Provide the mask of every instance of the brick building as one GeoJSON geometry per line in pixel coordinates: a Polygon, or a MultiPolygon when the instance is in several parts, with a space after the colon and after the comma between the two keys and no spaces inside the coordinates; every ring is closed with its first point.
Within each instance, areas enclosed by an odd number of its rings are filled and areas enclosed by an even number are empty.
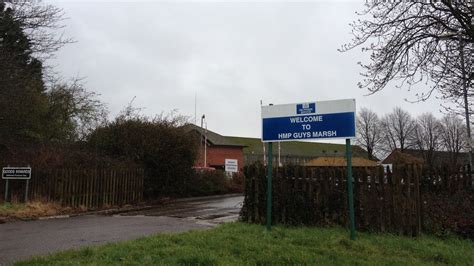
{"type": "Polygon", "coordinates": [[[244,165],[244,157],[243,148],[246,146],[233,141],[226,137],[209,130],[190,124],[186,126],[186,130],[192,134],[195,134],[200,141],[198,156],[195,162],[195,167],[212,167],[218,169],[224,170],[225,166],[225,159],[233,159],[237,160],[239,170],[241,170],[244,165]],[[206,142],[206,146],[204,146],[204,142],[206,142]]]}

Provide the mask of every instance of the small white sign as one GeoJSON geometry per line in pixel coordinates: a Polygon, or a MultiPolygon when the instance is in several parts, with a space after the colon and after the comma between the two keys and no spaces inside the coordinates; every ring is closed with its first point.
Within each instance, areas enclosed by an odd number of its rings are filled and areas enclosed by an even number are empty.
{"type": "Polygon", "coordinates": [[[2,172],[2,179],[30,179],[31,177],[31,167],[3,167],[2,172]]]}
{"type": "Polygon", "coordinates": [[[238,160],[236,159],[225,159],[225,171],[227,172],[231,172],[235,173],[238,172],[238,160]]]}

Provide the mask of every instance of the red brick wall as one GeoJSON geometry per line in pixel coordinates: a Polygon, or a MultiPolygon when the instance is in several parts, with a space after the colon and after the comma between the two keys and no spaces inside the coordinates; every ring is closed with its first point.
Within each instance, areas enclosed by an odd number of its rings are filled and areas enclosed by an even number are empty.
{"type": "MultiPolygon", "coordinates": [[[[225,163],[225,159],[238,159],[238,165],[239,169],[242,169],[244,161],[243,147],[224,146],[207,146],[207,167],[220,166],[224,167],[225,163]]],[[[204,146],[200,151],[197,159],[194,166],[203,166],[204,146]]]]}

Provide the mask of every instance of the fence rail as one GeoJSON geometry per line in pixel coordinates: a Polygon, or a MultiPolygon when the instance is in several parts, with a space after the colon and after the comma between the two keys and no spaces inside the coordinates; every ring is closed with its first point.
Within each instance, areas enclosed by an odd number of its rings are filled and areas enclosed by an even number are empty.
{"type": "MultiPolygon", "coordinates": [[[[42,200],[52,202],[57,202],[64,206],[94,208],[98,207],[129,204],[139,202],[143,200],[143,193],[144,171],[141,169],[49,169],[51,170],[37,171],[33,170],[31,179],[29,182],[29,200],[42,200]]],[[[11,194],[14,198],[23,199],[25,191],[26,180],[10,180],[11,194]]],[[[0,183],[2,187],[1,191],[2,199],[4,196],[5,180],[1,180],[0,183]]]]}

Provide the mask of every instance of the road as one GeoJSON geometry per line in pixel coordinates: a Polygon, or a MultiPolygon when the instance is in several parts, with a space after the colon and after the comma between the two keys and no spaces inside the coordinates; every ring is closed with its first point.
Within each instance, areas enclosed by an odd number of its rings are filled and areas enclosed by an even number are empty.
{"type": "Polygon", "coordinates": [[[243,196],[221,196],[219,197],[207,197],[186,199],[173,201],[147,210],[131,212],[111,216],[91,215],[64,218],[0,224],[0,265],[9,265],[16,261],[39,255],[45,255],[53,252],[112,242],[135,239],[144,236],[162,232],[180,232],[192,230],[204,230],[224,222],[236,220],[243,200],[243,196]]]}

